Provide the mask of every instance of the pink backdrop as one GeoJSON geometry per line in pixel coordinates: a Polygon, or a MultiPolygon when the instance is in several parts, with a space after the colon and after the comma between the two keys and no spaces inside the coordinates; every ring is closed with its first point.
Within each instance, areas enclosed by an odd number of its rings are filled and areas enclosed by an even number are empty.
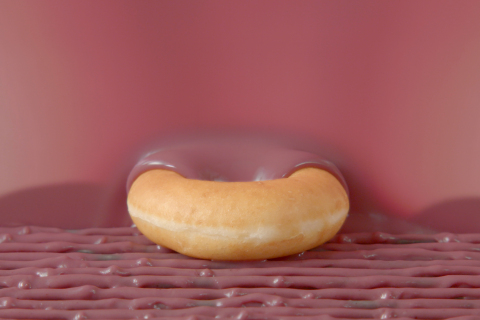
{"type": "MultiPolygon", "coordinates": [[[[122,1],[109,1],[1,1],[0,9],[0,208],[4,223],[33,223],[73,227],[105,224],[104,216],[125,208],[122,193],[124,175],[139,147],[151,139],[175,132],[206,130],[272,131],[308,137],[335,153],[351,187],[354,211],[381,212],[420,222],[461,210],[466,216],[460,219],[480,219],[480,154],[480,1],[122,1]],[[58,218],[69,211],[68,220],[58,218]],[[48,211],[53,219],[43,220],[48,211]]],[[[116,224],[127,223],[123,215],[116,224]]]]}

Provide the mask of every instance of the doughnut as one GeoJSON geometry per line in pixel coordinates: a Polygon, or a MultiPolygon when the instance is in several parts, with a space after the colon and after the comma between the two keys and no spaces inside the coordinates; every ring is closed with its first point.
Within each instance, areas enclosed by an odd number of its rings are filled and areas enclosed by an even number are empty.
{"type": "Polygon", "coordinates": [[[226,144],[206,143],[165,148],[149,153],[138,161],[129,175],[127,183],[127,207],[133,222],[146,237],[156,243],[191,257],[214,260],[259,260],[276,258],[298,253],[311,249],[331,239],[340,229],[347,216],[349,208],[348,189],[338,169],[330,162],[316,155],[303,151],[258,144],[226,144]]]}

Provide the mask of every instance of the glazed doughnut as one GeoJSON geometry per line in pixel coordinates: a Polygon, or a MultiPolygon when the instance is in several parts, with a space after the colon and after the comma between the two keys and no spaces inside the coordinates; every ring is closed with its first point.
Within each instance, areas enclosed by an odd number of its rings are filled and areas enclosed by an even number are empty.
{"type": "Polygon", "coordinates": [[[216,260],[255,260],[275,258],[302,252],[326,242],[338,232],[347,216],[349,207],[348,192],[344,181],[337,169],[323,158],[301,151],[274,148],[221,145],[204,145],[165,149],[149,154],[136,164],[129,177],[127,205],[131,218],[140,231],[153,242],[192,257],[216,260]]]}

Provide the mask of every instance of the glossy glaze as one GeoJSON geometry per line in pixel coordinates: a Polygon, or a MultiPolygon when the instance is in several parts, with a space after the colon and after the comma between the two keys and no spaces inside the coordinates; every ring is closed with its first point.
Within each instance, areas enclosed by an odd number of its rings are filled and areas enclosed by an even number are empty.
{"type": "Polygon", "coordinates": [[[340,181],[347,191],[346,182],[338,169],[333,163],[322,157],[305,151],[292,149],[278,145],[274,145],[252,140],[233,139],[229,141],[199,141],[163,148],[149,152],[139,160],[130,173],[127,182],[127,191],[133,182],[138,176],[146,171],[154,169],[165,169],[174,171],[189,179],[216,181],[259,181],[277,179],[287,177],[297,170],[307,167],[316,167],[330,172],[340,181]]]}

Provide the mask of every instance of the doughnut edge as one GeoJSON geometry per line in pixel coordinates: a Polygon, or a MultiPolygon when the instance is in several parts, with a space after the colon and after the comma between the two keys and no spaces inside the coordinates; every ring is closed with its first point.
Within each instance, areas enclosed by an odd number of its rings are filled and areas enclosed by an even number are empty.
{"type": "Polygon", "coordinates": [[[132,219],[140,231],[153,242],[192,257],[217,260],[260,260],[280,257],[298,253],[315,247],[331,239],[340,229],[347,216],[349,208],[348,194],[337,178],[328,172],[317,168],[302,168],[287,178],[258,182],[218,182],[194,180],[187,179],[172,171],[157,169],[145,172],[135,180],[129,193],[127,204],[132,219]],[[286,197],[293,193],[293,199],[286,197]]]}

